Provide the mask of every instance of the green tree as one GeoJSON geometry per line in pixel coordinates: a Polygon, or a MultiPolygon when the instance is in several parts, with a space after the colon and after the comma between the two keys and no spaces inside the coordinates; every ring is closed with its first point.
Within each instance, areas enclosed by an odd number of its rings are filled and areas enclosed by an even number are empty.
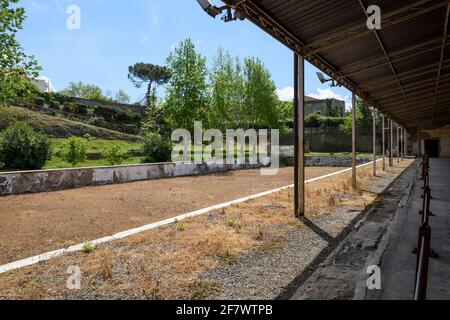
{"type": "Polygon", "coordinates": [[[169,139],[157,133],[149,132],[144,137],[144,142],[142,145],[142,150],[144,154],[145,161],[150,163],[157,162],[165,162],[170,160],[172,149],[171,143],[169,139]]]}
{"type": "Polygon", "coordinates": [[[140,88],[145,84],[147,84],[147,90],[146,97],[147,105],[151,108],[155,108],[156,104],[156,87],[165,84],[170,80],[171,76],[171,72],[167,67],[146,63],[141,62],[129,67],[129,72],[128,77],[135,87],[140,88]]]}
{"type": "Polygon", "coordinates": [[[75,137],[70,137],[66,142],[62,148],[62,158],[68,162],[74,167],[79,163],[84,162],[87,158],[87,144],[83,138],[75,137]]]}
{"type": "Polygon", "coordinates": [[[127,93],[127,92],[121,89],[116,93],[115,97],[115,101],[121,103],[129,104],[131,100],[130,96],[127,93]]]}
{"type": "MultiPolygon", "coordinates": [[[[359,133],[363,134],[367,134],[371,132],[372,128],[372,111],[366,102],[359,98],[358,98],[356,102],[356,127],[359,133]]],[[[347,134],[351,134],[352,130],[352,116],[351,112],[346,115],[344,123],[340,127],[341,132],[347,134]]]]}
{"type": "Polygon", "coordinates": [[[206,81],[207,77],[206,59],[196,52],[195,46],[189,38],[181,42],[167,58],[167,64],[172,73],[172,77],[167,86],[166,108],[168,120],[172,128],[184,128],[193,132],[194,125],[194,121],[203,121],[206,127],[209,125],[208,103],[208,86],[206,81]]]}
{"type": "Polygon", "coordinates": [[[60,91],[61,94],[72,97],[88,99],[99,100],[104,100],[108,99],[103,95],[102,89],[98,86],[89,84],[85,84],[81,81],[76,82],[70,82],[68,87],[60,91]]]}
{"type": "Polygon", "coordinates": [[[25,8],[15,6],[20,0],[0,0],[0,107],[8,105],[13,100],[18,102],[22,102],[27,100],[36,93],[36,87],[31,83],[30,79],[38,76],[39,67],[34,57],[26,55],[22,47],[16,39],[17,32],[23,28],[23,23],[26,18],[25,8]]]}
{"type": "Polygon", "coordinates": [[[227,52],[224,49],[220,48],[213,62],[209,77],[211,92],[211,113],[210,111],[211,126],[223,130],[228,128],[239,127],[243,120],[242,115],[242,111],[244,103],[244,79],[242,71],[242,66],[238,58],[234,58],[227,52]]]}
{"type": "Polygon", "coordinates": [[[276,87],[269,72],[264,66],[261,60],[257,58],[245,58],[244,63],[245,99],[245,110],[242,111],[246,118],[246,127],[259,128],[263,127],[275,129],[280,128],[280,124],[278,110],[280,102],[276,94],[276,87]]]}
{"type": "Polygon", "coordinates": [[[114,146],[109,147],[103,152],[102,156],[112,165],[117,165],[122,163],[126,156],[126,153],[122,150],[120,146],[116,145],[112,145],[114,146]]]}
{"type": "Polygon", "coordinates": [[[45,162],[51,158],[51,146],[47,136],[44,134],[36,133],[26,122],[17,122],[12,124],[6,129],[0,142],[0,161],[4,163],[7,168],[25,170],[34,170],[41,169],[45,162]]]}
{"type": "Polygon", "coordinates": [[[146,102],[145,116],[142,125],[142,132],[148,132],[155,131],[153,132],[165,131],[166,125],[164,117],[163,110],[157,106],[156,88],[161,85],[165,84],[171,79],[171,71],[167,67],[141,62],[129,67],[129,72],[128,77],[135,87],[140,88],[145,84],[147,84],[146,102]]]}

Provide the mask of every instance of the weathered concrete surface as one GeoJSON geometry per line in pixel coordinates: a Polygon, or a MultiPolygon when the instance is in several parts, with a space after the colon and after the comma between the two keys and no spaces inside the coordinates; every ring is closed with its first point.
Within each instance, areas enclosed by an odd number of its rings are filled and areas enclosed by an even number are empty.
{"type": "Polygon", "coordinates": [[[85,168],[31,171],[4,173],[0,174],[0,196],[16,194],[36,193],[91,186],[132,182],[147,180],[196,175],[233,170],[248,169],[261,167],[261,165],[241,164],[230,165],[226,164],[211,163],[205,163],[194,164],[184,163],[163,163],[151,164],[85,168]]]}
{"type": "MultiPolygon", "coordinates": [[[[367,278],[367,267],[373,265],[380,265],[381,253],[387,245],[385,236],[393,218],[404,210],[406,202],[409,196],[417,170],[417,162],[409,168],[379,196],[379,200],[366,212],[359,223],[355,225],[354,229],[323,263],[314,271],[310,277],[297,288],[291,299],[295,300],[314,299],[334,299],[343,300],[364,298],[367,278]]],[[[385,189],[385,185],[380,184],[374,188],[373,192],[379,192],[378,188],[385,189]]]]}
{"type": "MultiPolygon", "coordinates": [[[[364,299],[403,300],[412,300],[414,293],[414,286],[417,256],[412,253],[412,249],[417,247],[418,237],[418,232],[421,222],[421,217],[418,213],[422,205],[421,195],[423,191],[421,187],[423,182],[418,180],[419,174],[417,171],[415,183],[411,196],[407,204],[404,214],[398,216],[390,228],[388,236],[390,240],[386,250],[383,254],[381,267],[382,273],[382,290],[367,291],[364,299]]],[[[438,258],[432,258],[429,263],[429,270],[427,298],[435,300],[450,300],[450,168],[450,159],[431,159],[430,168],[430,186],[432,190],[431,210],[435,216],[430,218],[430,226],[432,231],[431,244],[432,249],[438,254],[438,258]]]]}
{"type": "MultiPolygon", "coordinates": [[[[305,156],[305,165],[309,167],[352,167],[352,160],[351,156],[305,156]]],[[[292,166],[294,162],[294,156],[282,156],[281,161],[282,164],[288,166],[292,166]]],[[[373,161],[373,157],[363,156],[357,156],[357,166],[368,162],[373,161]]]]}

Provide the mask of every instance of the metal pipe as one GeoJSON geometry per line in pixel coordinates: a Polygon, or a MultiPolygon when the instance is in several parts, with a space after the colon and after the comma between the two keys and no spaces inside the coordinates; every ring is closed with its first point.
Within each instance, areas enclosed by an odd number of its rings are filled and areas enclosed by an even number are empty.
{"type": "Polygon", "coordinates": [[[373,175],[376,176],[377,172],[377,167],[376,146],[376,111],[374,107],[373,109],[373,175]]]}
{"type": "Polygon", "coordinates": [[[383,167],[383,171],[386,171],[386,154],[385,137],[385,117],[383,113],[382,118],[382,154],[383,158],[382,162],[383,167]]]}
{"type": "Polygon", "coordinates": [[[390,134],[389,143],[389,166],[392,167],[393,167],[393,123],[392,119],[389,119],[389,130],[390,134]]]}
{"type": "Polygon", "coordinates": [[[405,128],[403,128],[403,147],[404,145],[403,152],[403,158],[406,158],[407,152],[407,132],[405,128]]]}
{"type": "Polygon", "coordinates": [[[400,163],[400,135],[399,137],[400,132],[400,128],[398,124],[396,124],[397,130],[396,141],[397,139],[397,150],[396,154],[397,158],[397,163],[400,163]]]}
{"type": "Polygon", "coordinates": [[[404,130],[402,126],[400,129],[400,153],[401,161],[403,161],[404,155],[404,130]]]}
{"type": "Polygon", "coordinates": [[[295,170],[294,174],[295,184],[294,190],[295,194],[295,217],[299,218],[305,216],[305,188],[304,183],[305,179],[304,142],[304,57],[294,53],[294,118],[295,154],[295,158],[294,162],[295,170]]]}
{"type": "Polygon", "coordinates": [[[355,191],[357,187],[356,168],[356,95],[353,91],[352,96],[352,186],[355,191]]]}

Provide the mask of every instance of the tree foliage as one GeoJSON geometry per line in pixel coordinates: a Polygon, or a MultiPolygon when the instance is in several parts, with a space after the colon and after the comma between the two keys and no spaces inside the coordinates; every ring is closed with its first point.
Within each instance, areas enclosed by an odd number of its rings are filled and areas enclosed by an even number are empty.
{"type": "Polygon", "coordinates": [[[102,89],[97,85],[85,84],[81,81],[77,82],[70,82],[67,88],[60,91],[60,94],[72,97],[87,99],[98,100],[107,100],[103,93],[102,89]]]}
{"type": "Polygon", "coordinates": [[[153,64],[141,62],[129,67],[129,72],[128,77],[135,87],[140,88],[145,84],[147,84],[146,102],[145,117],[141,127],[144,133],[154,131],[154,132],[165,131],[165,122],[162,117],[162,110],[157,107],[156,87],[167,83],[171,78],[172,74],[170,69],[164,66],[155,65],[153,64]]]}
{"type": "MultiPolygon", "coordinates": [[[[366,134],[370,133],[372,129],[373,118],[372,117],[372,111],[368,105],[364,100],[358,98],[356,102],[356,127],[359,133],[366,134]]],[[[351,134],[352,130],[352,116],[351,111],[345,118],[344,123],[340,127],[341,132],[347,134],[351,134]]]]}
{"type": "Polygon", "coordinates": [[[23,28],[23,23],[26,18],[25,8],[15,6],[20,0],[0,0],[0,106],[8,105],[13,100],[19,102],[28,100],[32,95],[36,94],[36,87],[31,83],[30,79],[38,76],[39,67],[34,57],[26,55],[22,47],[16,39],[17,32],[23,28]]]}
{"type": "Polygon", "coordinates": [[[17,122],[10,125],[4,132],[0,141],[0,161],[4,163],[7,168],[22,170],[34,170],[41,169],[45,162],[51,158],[51,146],[47,136],[43,134],[35,132],[26,122],[17,122]]]}
{"type": "Polygon", "coordinates": [[[145,84],[147,84],[147,90],[146,97],[148,106],[154,106],[155,93],[154,91],[157,86],[165,84],[169,81],[171,77],[171,73],[169,69],[164,66],[155,65],[153,64],[141,62],[129,67],[129,72],[128,77],[135,87],[140,88],[145,84]]]}
{"type": "Polygon", "coordinates": [[[214,127],[223,131],[228,128],[232,128],[244,122],[242,111],[244,107],[245,92],[244,79],[242,70],[242,66],[238,58],[234,58],[227,52],[224,49],[220,48],[213,62],[212,68],[209,73],[209,79],[211,94],[210,106],[211,104],[210,118],[214,127]]]}
{"type": "Polygon", "coordinates": [[[207,77],[206,59],[196,52],[193,42],[189,39],[181,42],[167,58],[167,64],[172,73],[172,77],[167,86],[166,108],[168,121],[172,128],[184,128],[193,132],[194,125],[194,121],[205,121],[205,126],[209,126],[209,121],[208,106],[209,108],[207,77]]]}
{"type": "Polygon", "coordinates": [[[83,138],[75,137],[70,137],[63,146],[62,151],[62,158],[68,162],[74,167],[79,163],[85,161],[87,158],[87,144],[83,138]]]}
{"type": "Polygon", "coordinates": [[[258,128],[279,128],[278,108],[279,100],[276,94],[276,88],[275,83],[271,80],[271,76],[268,70],[264,66],[261,60],[257,58],[245,58],[244,63],[245,99],[244,103],[245,107],[244,114],[247,121],[247,127],[258,128]]]}

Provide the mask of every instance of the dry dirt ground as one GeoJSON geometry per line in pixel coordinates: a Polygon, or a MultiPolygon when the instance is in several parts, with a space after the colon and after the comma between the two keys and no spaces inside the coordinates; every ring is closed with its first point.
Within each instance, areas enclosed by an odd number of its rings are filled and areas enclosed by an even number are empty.
{"type": "MultiPolygon", "coordinates": [[[[293,168],[281,168],[276,176],[261,176],[259,170],[247,170],[201,176],[156,180],[116,185],[100,186],[46,193],[0,197],[0,264],[4,264],[47,252],[92,240],[189,212],[280,187],[293,183],[293,168]]],[[[333,172],[344,168],[307,168],[305,176],[309,179],[333,172]]]]}
{"type": "MultiPolygon", "coordinates": [[[[251,298],[252,288],[259,288],[255,297],[270,299],[277,295],[295,276],[295,272],[300,272],[302,261],[313,259],[317,253],[314,248],[327,243],[312,231],[309,223],[293,218],[293,190],[286,190],[272,195],[192,218],[97,247],[92,252],[71,254],[0,275],[0,299],[203,299],[217,297],[229,299],[240,298],[239,294],[246,293],[244,298],[251,298]],[[238,279],[247,279],[245,275],[233,272],[217,277],[211,276],[227,266],[239,266],[242,260],[250,255],[254,256],[252,274],[257,275],[264,271],[264,276],[254,278],[256,282],[249,284],[238,279]],[[297,255],[293,260],[294,272],[282,275],[278,274],[278,269],[265,262],[278,253],[287,251],[297,255]],[[81,288],[73,290],[68,288],[67,281],[73,279],[67,272],[69,266],[78,266],[81,272],[81,288]],[[297,247],[290,247],[293,235],[297,243],[297,247]]],[[[306,186],[306,215],[311,221],[323,217],[338,217],[344,208],[355,208],[362,210],[376,199],[377,195],[371,188],[393,180],[411,164],[412,160],[407,160],[375,178],[371,176],[371,166],[358,169],[358,186],[356,190],[351,189],[351,175],[344,174],[315,182],[306,186]]],[[[224,177],[200,177],[194,180],[211,179],[212,190],[228,189],[236,192],[234,183],[216,185],[216,180],[224,177]]],[[[338,219],[330,219],[326,226],[331,234],[338,234],[347,226],[338,219]]],[[[196,199],[206,198],[205,187],[191,181],[189,188],[195,188],[196,199]]],[[[245,185],[247,189],[253,185],[251,194],[260,191],[250,181],[258,178],[254,176],[242,179],[239,185],[245,185]]],[[[266,190],[280,185],[267,184],[261,189],[266,190]]],[[[279,181],[282,185],[290,181],[291,171],[287,171],[288,181],[279,181]]],[[[272,182],[279,178],[268,178],[272,182]]]]}

